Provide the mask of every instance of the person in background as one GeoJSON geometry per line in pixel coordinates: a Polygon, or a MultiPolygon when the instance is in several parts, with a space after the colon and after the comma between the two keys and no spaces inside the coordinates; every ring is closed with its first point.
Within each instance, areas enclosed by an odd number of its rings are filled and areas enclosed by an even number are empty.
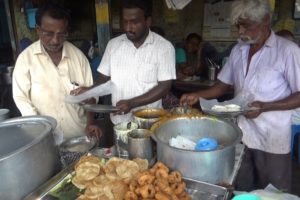
{"type": "Polygon", "coordinates": [[[92,73],[94,81],[96,81],[98,78],[98,73],[97,69],[101,61],[102,56],[100,55],[99,50],[98,39],[97,34],[94,34],[93,43],[93,53],[91,57],[90,66],[91,64],[92,73]]]}
{"type": "Polygon", "coordinates": [[[13,98],[18,108],[23,116],[32,115],[47,115],[56,119],[57,123],[57,127],[55,131],[57,143],[61,143],[63,139],[68,139],[73,137],[85,135],[100,137],[101,133],[100,129],[94,124],[93,113],[86,113],[80,105],[76,104],[69,104],[64,102],[65,96],[78,85],[81,86],[89,86],[93,84],[92,76],[90,66],[88,60],[80,50],[67,41],[70,14],[61,5],[54,3],[46,3],[38,9],[36,16],[36,29],[39,39],[27,48],[18,56],[13,74],[13,98]]]}
{"type": "MultiPolygon", "coordinates": [[[[165,109],[171,109],[175,107],[178,107],[179,105],[179,98],[175,96],[172,92],[173,91],[169,91],[167,95],[162,98],[162,107],[165,109]]],[[[150,29],[151,31],[156,33],[163,37],[165,37],[165,33],[164,31],[161,27],[157,26],[154,26],[150,27],[150,29]]]]}
{"type": "MultiPolygon", "coordinates": [[[[161,99],[168,93],[171,87],[172,79],[176,79],[175,62],[175,50],[171,43],[159,35],[150,30],[151,24],[152,0],[122,0],[122,16],[123,28],[125,33],[109,41],[98,69],[99,73],[99,77],[96,83],[93,87],[97,86],[111,80],[113,85],[112,92],[112,105],[116,106],[120,110],[111,115],[111,119],[114,124],[125,122],[132,121],[132,111],[143,107],[158,108],[162,107],[161,99]]],[[[72,91],[72,94],[79,94],[91,88],[86,88],[82,87],[72,91]]]]}
{"type": "Polygon", "coordinates": [[[268,0],[242,0],[233,2],[231,16],[233,24],[237,27],[239,35],[239,42],[233,49],[227,62],[218,75],[218,82],[210,89],[188,94],[184,94],[181,98],[181,103],[195,104],[201,97],[207,99],[213,99],[223,94],[228,89],[230,85],[234,86],[235,95],[244,96],[249,103],[249,106],[254,109],[237,118],[238,126],[243,130],[243,136],[242,141],[246,146],[244,158],[237,176],[235,190],[250,191],[256,189],[263,189],[270,183],[280,190],[289,192],[291,188],[291,160],[290,156],[291,134],[291,119],[292,109],[296,108],[300,106],[300,56],[300,49],[295,43],[278,36],[270,29],[272,14],[271,8],[268,0]]]}
{"type": "Polygon", "coordinates": [[[183,79],[188,76],[199,76],[203,78],[208,78],[208,70],[209,60],[215,62],[213,63],[219,64],[218,53],[216,49],[211,45],[207,42],[203,41],[201,36],[196,33],[191,33],[186,37],[183,48],[179,47],[176,48],[176,63],[177,75],[177,79],[183,79]]]}
{"type": "Polygon", "coordinates": [[[92,72],[93,79],[94,81],[97,80],[97,76],[98,74],[97,69],[100,63],[101,59],[101,58],[98,54],[98,52],[95,52],[94,44],[96,44],[93,41],[83,40],[79,48],[87,58],[89,61],[92,72]]]}

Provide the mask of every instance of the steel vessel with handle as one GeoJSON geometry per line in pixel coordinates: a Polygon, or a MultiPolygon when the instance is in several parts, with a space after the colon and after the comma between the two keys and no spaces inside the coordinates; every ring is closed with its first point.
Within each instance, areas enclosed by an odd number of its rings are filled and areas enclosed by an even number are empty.
{"type": "Polygon", "coordinates": [[[45,182],[58,172],[61,166],[58,149],[55,145],[54,138],[52,133],[56,126],[56,122],[53,118],[44,116],[31,116],[27,117],[22,117],[9,119],[0,123],[0,195],[1,199],[10,200],[16,200],[21,199],[45,182]]]}

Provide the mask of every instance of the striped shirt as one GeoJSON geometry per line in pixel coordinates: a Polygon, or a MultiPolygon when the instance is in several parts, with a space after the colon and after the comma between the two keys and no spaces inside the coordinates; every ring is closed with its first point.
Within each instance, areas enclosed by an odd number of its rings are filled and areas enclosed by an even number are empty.
{"type": "MultiPolygon", "coordinates": [[[[157,85],[159,81],[171,80],[176,78],[175,63],[175,50],[171,43],[154,32],[149,31],[149,34],[143,44],[137,49],[132,42],[127,39],[126,35],[124,34],[111,40],[110,41],[107,46],[99,67],[98,66],[98,71],[106,76],[110,76],[113,84],[112,95],[112,104],[115,105],[118,101],[132,98],[144,94],[157,85]]],[[[111,115],[112,122],[115,124],[132,120],[132,112],[125,115],[117,115],[115,116],[111,115]]],[[[141,107],[147,107],[158,108],[162,107],[161,100],[157,101],[141,107]]],[[[140,107],[133,110],[140,109],[140,107]]]]}

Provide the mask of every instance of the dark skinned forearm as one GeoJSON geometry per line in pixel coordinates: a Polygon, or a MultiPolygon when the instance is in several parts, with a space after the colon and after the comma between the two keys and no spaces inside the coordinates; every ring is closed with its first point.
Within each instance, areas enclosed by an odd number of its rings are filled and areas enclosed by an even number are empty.
{"type": "MultiPolygon", "coordinates": [[[[87,121],[87,125],[91,125],[94,124],[94,112],[86,112],[87,121]]],[[[96,99],[94,98],[92,98],[88,100],[87,103],[90,104],[95,104],[96,103],[96,99]]]]}
{"type": "Polygon", "coordinates": [[[167,80],[169,81],[162,81],[157,83],[159,84],[144,94],[131,99],[131,104],[132,108],[133,108],[145,105],[156,101],[167,95],[171,88],[172,80],[167,80]]]}
{"type": "Polygon", "coordinates": [[[300,92],[295,92],[297,93],[294,93],[289,96],[288,97],[278,101],[272,102],[263,102],[262,109],[262,111],[266,112],[267,111],[272,111],[285,110],[289,110],[294,109],[300,107],[300,92]]]}
{"type": "Polygon", "coordinates": [[[230,87],[230,85],[224,83],[218,80],[215,85],[214,85],[208,89],[204,90],[200,90],[197,92],[196,93],[198,96],[207,99],[214,99],[219,97],[225,94],[229,91],[230,87]]]}

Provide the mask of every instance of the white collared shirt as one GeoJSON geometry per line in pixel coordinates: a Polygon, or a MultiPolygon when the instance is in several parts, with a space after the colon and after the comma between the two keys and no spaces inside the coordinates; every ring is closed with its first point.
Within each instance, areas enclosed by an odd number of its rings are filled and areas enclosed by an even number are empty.
{"type": "MultiPolygon", "coordinates": [[[[149,34],[143,44],[137,49],[132,42],[127,39],[126,35],[124,34],[111,40],[110,41],[107,46],[99,67],[98,66],[98,71],[106,76],[110,76],[113,84],[112,95],[112,105],[116,105],[118,101],[132,98],[144,94],[157,85],[159,81],[171,80],[176,78],[175,63],[175,50],[171,43],[155,33],[149,31],[149,34]]],[[[111,115],[112,122],[115,124],[132,120],[132,112],[125,115],[117,115],[115,116],[111,115]]],[[[158,108],[162,107],[161,100],[160,100],[142,107],[146,107],[158,108]]],[[[136,110],[141,107],[133,109],[136,110]]]]}
{"type": "Polygon", "coordinates": [[[88,61],[81,51],[69,42],[64,43],[62,58],[58,66],[54,65],[51,59],[44,49],[39,41],[37,41],[23,51],[17,59],[13,74],[13,96],[16,104],[23,116],[34,115],[46,115],[54,117],[57,121],[57,130],[62,132],[65,139],[81,135],[85,135],[84,130],[86,123],[86,118],[84,110],[77,104],[69,104],[64,101],[65,97],[75,87],[70,82],[75,82],[81,86],[89,86],[93,84],[92,76],[90,66],[88,61]]]}
{"type": "MultiPolygon", "coordinates": [[[[296,92],[300,91],[300,49],[296,44],[281,37],[275,35],[273,31],[267,40],[262,48],[252,56],[248,73],[246,76],[248,54],[250,45],[238,44],[233,48],[228,61],[218,76],[218,79],[227,84],[234,85],[235,95],[243,93],[250,93],[254,95],[254,100],[265,102],[271,102],[280,100],[285,98],[296,92]]],[[[291,110],[284,110],[282,111],[276,111],[264,112],[254,119],[248,119],[243,116],[238,117],[238,124],[243,132],[243,141],[248,147],[272,153],[285,154],[290,151],[291,133],[291,110]]]]}

